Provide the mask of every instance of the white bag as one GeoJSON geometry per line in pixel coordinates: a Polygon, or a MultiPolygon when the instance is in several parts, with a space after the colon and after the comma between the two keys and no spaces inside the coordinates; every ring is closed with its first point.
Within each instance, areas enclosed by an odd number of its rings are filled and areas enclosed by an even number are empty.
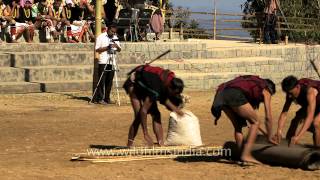
{"type": "Polygon", "coordinates": [[[189,111],[184,111],[184,116],[178,116],[175,112],[171,112],[170,115],[168,131],[167,137],[165,143],[165,145],[172,145],[170,146],[179,145],[198,146],[202,145],[199,122],[198,118],[191,112],[189,111]]]}

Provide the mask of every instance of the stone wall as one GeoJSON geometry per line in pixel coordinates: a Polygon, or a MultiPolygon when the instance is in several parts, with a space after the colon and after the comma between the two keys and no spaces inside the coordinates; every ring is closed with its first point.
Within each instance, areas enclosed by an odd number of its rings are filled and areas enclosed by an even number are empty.
{"type": "MultiPolygon", "coordinates": [[[[315,65],[320,69],[320,46],[290,45],[286,46],[280,45],[239,47],[217,48],[208,48],[208,44],[201,42],[159,42],[155,43],[122,43],[123,50],[118,55],[117,60],[121,70],[118,74],[122,82],[126,77],[126,73],[136,66],[152,59],[171,48],[171,53],[156,61],[152,64],[173,70],[176,74],[184,80],[187,88],[194,89],[214,89],[221,83],[240,75],[249,74],[255,74],[265,78],[269,78],[279,84],[283,78],[289,75],[295,75],[298,77],[307,77],[319,79],[310,61],[314,61],[315,65]]],[[[93,67],[93,44],[0,44],[0,92],[3,93],[24,93],[24,89],[19,86],[25,86],[30,88],[27,92],[51,92],[66,91],[91,90],[93,67]]]]}

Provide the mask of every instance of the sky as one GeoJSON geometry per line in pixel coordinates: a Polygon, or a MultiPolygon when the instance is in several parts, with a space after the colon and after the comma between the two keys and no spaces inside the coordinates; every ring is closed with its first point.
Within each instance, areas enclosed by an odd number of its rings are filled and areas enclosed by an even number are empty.
{"type": "MultiPolygon", "coordinates": [[[[170,0],[168,1],[172,2],[175,7],[179,6],[188,7],[192,10],[200,11],[212,11],[214,2],[214,0],[170,0]]],[[[241,4],[246,1],[244,0],[216,0],[217,4],[217,9],[218,11],[227,13],[228,12],[232,12],[236,13],[241,12],[241,4]]]]}
{"type": "MultiPolygon", "coordinates": [[[[175,7],[181,6],[185,8],[189,7],[191,11],[206,12],[213,12],[213,8],[214,0],[168,0],[173,3],[174,7],[175,7]]],[[[242,4],[247,0],[216,0],[217,6],[217,11],[221,13],[240,13],[242,12],[241,8],[241,4],[242,4]]],[[[204,15],[195,14],[191,15],[191,19],[196,19],[200,26],[200,27],[208,29],[212,28],[213,25],[212,22],[213,17],[209,15],[204,15]]],[[[242,24],[238,23],[224,23],[218,22],[217,26],[219,27],[217,28],[240,28],[242,24]]],[[[239,36],[248,37],[249,35],[247,32],[243,31],[223,31],[224,36],[225,35],[235,35],[239,36]]],[[[241,17],[235,16],[218,16],[217,19],[241,19],[241,17]]]]}

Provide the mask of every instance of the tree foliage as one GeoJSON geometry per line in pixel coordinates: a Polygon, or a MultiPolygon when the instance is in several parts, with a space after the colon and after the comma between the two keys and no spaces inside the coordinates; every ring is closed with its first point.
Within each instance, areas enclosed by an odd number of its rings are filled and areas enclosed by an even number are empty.
{"type": "MultiPolygon", "coordinates": [[[[320,25],[320,0],[279,0],[281,12],[279,10],[277,15],[280,17],[280,22],[283,22],[280,27],[282,28],[290,29],[287,31],[281,31],[281,35],[289,35],[290,39],[296,41],[304,42],[305,41],[313,41],[320,42],[320,33],[319,29],[320,25]]],[[[267,0],[247,0],[242,6],[244,15],[243,20],[248,20],[254,23],[246,22],[242,23],[243,28],[248,28],[259,27],[263,28],[264,21],[263,20],[263,11],[267,0]],[[257,16],[247,16],[255,14],[257,16]]],[[[251,37],[257,37],[257,31],[250,31],[251,37]]]]}

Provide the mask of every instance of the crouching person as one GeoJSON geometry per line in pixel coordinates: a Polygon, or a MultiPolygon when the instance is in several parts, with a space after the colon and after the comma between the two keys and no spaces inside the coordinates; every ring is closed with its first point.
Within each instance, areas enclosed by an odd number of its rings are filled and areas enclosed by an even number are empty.
{"type": "Polygon", "coordinates": [[[161,115],[157,105],[157,100],[171,111],[175,112],[179,115],[183,115],[183,113],[178,107],[179,104],[182,103],[181,94],[184,88],[184,84],[182,80],[178,78],[176,78],[174,72],[160,68],[161,67],[155,67],[148,65],[143,65],[137,67],[130,72],[128,78],[124,84],[124,88],[129,95],[134,113],[134,120],[129,130],[127,146],[131,147],[136,136],[140,123],[142,126],[145,141],[147,142],[148,146],[153,146],[153,141],[148,132],[147,127],[147,114],[151,114],[153,122],[153,129],[157,139],[157,143],[161,146],[163,145],[163,131],[161,121],[161,115]]]}
{"type": "Polygon", "coordinates": [[[276,136],[279,144],[282,137],[282,132],[286,119],[288,112],[292,102],[295,102],[302,107],[296,112],[296,117],[292,120],[286,136],[286,138],[290,141],[290,145],[297,144],[305,132],[309,131],[313,134],[313,138],[314,146],[320,148],[320,81],[304,78],[299,80],[293,76],[287,76],[282,82],[282,87],[283,91],[287,94],[285,103],[281,114],[278,123],[278,128],[276,136]],[[302,127],[298,130],[298,127],[302,123],[302,127]]]}
{"type": "Polygon", "coordinates": [[[272,122],[273,120],[271,110],[271,96],[276,92],[275,85],[271,80],[267,79],[263,79],[257,76],[247,75],[245,76],[240,76],[230,81],[224,83],[219,86],[216,93],[214,101],[212,106],[211,111],[215,118],[215,123],[217,126],[217,122],[221,115],[221,111],[223,111],[231,121],[235,130],[234,135],[238,147],[242,152],[240,158],[243,162],[259,163],[251,154],[251,150],[256,138],[257,132],[259,129],[265,133],[260,127],[260,122],[257,114],[254,109],[258,109],[260,103],[263,102],[265,107],[265,111],[267,135],[269,141],[273,143],[272,138],[272,122]],[[242,131],[242,128],[248,126],[246,121],[248,121],[250,125],[249,128],[248,137],[245,145],[242,131]]]}

